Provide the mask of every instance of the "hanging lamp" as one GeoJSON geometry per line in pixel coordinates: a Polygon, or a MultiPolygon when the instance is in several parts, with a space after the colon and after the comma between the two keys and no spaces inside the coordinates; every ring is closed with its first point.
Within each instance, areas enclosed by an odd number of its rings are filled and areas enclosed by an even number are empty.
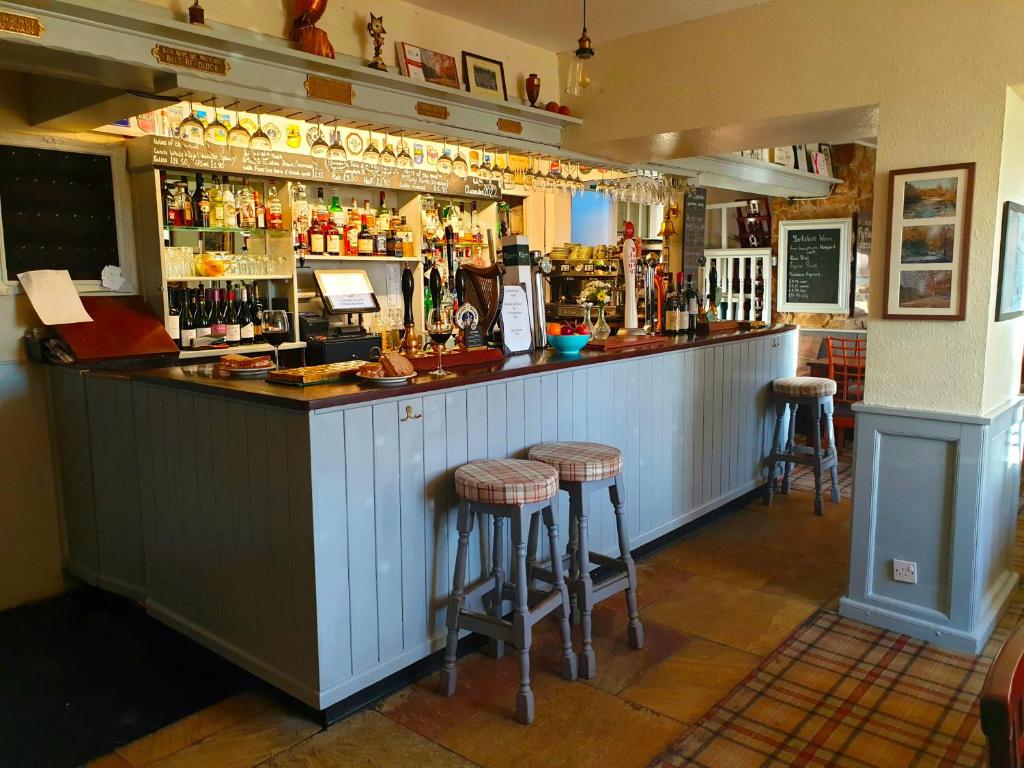
{"type": "Polygon", "coordinates": [[[568,95],[577,96],[596,91],[592,79],[592,68],[589,62],[595,54],[586,26],[586,0],[583,0],[583,26],[581,36],[578,40],[578,46],[571,61],[569,66],[565,91],[568,95]]]}

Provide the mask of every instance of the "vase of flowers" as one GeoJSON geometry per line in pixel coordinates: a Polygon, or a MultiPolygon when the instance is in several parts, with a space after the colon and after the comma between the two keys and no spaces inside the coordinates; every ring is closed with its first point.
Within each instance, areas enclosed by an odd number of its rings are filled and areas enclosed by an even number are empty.
{"type": "Polygon", "coordinates": [[[593,337],[597,339],[606,339],[610,334],[610,329],[605,318],[605,308],[611,300],[612,287],[609,283],[598,280],[593,280],[585,283],[579,298],[581,304],[589,304],[598,308],[598,319],[591,329],[593,337]]]}

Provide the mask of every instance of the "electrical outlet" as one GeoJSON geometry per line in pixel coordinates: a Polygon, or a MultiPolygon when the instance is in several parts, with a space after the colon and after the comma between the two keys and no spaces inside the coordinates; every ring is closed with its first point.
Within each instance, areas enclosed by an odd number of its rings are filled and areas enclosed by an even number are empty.
{"type": "Polygon", "coordinates": [[[893,577],[894,581],[912,584],[917,584],[917,562],[894,559],[892,563],[893,577]]]}

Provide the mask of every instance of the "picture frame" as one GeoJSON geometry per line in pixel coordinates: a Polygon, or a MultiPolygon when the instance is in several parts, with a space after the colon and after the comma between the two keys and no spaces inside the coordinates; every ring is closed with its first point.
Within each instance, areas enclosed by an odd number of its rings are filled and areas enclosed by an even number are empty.
{"type": "Polygon", "coordinates": [[[778,224],[777,311],[824,314],[850,314],[851,266],[853,259],[853,218],[848,218],[824,219],[780,220],[778,224]]]}
{"type": "Polygon", "coordinates": [[[503,62],[466,51],[462,51],[463,76],[467,91],[475,95],[482,96],[497,101],[507,101],[508,97],[503,62]]]}
{"type": "Polygon", "coordinates": [[[398,42],[398,60],[402,74],[412,79],[461,90],[457,61],[453,56],[417,46],[404,42],[398,42]]]}
{"type": "Polygon", "coordinates": [[[1024,206],[1007,200],[1004,205],[997,284],[995,321],[1000,322],[1024,316],[1024,206]]]}
{"type": "Polygon", "coordinates": [[[886,246],[883,318],[962,321],[965,317],[971,216],[975,162],[890,170],[886,246]]]}

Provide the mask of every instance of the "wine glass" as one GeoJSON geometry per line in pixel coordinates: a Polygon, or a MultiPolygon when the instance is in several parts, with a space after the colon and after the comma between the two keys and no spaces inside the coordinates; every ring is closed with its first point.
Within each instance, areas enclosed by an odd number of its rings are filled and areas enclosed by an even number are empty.
{"type": "Polygon", "coordinates": [[[315,129],[316,137],[310,148],[310,153],[312,157],[323,158],[327,156],[329,149],[328,143],[324,140],[323,129],[321,123],[321,116],[316,116],[316,125],[315,129]]]}
{"type": "Polygon", "coordinates": [[[274,348],[275,364],[279,369],[279,346],[289,340],[290,331],[288,311],[276,309],[264,309],[262,313],[262,332],[264,340],[274,348]]]}
{"type": "Polygon", "coordinates": [[[233,147],[248,148],[251,142],[251,134],[241,123],[240,113],[237,108],[238,103],[237,101],[231,106],[235,107],[235,123],[227,134],[227,144],[233,147]]]}
{"type": "Polygon", "coordinates": [[[271,141],[268,135],[262,130],[262,105],[256,108],[257,112],[257,131],[251,136],[250,143],[250,148],[255,150],[264,151],[270,151],[272,147],[271,141]]]}
{"type": "Polygon", "coordinates": [[[332,132],[332,141],[326,153],[327,159],[334,162],[346,161],[347,157],[345,148],[341,141],[341,131],[335,127],[332,132]]]}
{"type": "Polygon", "coordinates": [[[452,159],[451,171],[457,178],[466,178],[469,174],[469,165],[462,153],[462,148],[458,146],[457,155],[453,161],[452,159]]]}
{"type": "Polygon", "coordinates": [[[436,377],[444,376],[449,373],[442,368],[442,350],[454,331],[451,309],[446,307],[432,309],[426,321],[426,329],[438,352],[438,368],[430,374],[436,377]]]}
{"type": "Polygon", "coordinates": [[[205,142],[211,146],[216,147],[222,147],[226,145],[228,132],[226,127],[220,120],[217,107],[217,99],[212,98],[213,119],[206,127],[204,133],[205,142]]]}
{"type": "Polygon", "coordinates": [[[190,93],[189,98],[190,114],[181,122],[178,128],[179,137],[186,142],[201,145],[204,143],[204,136],[205,128],[196,115],[194,102],[192,102],[190,93]]]}

